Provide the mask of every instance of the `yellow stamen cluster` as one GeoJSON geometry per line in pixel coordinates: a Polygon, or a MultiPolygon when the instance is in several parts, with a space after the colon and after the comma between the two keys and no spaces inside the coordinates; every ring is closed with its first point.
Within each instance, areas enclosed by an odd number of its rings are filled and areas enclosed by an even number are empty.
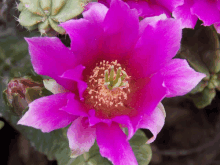
{"type": "Polygon", "coordinates": [[[97,66],[93,69],[92,74],[89,78],[88,82],[88,87],[85,93],[86,93],[85,98],[86,102],[92,106],[96,111],[99,115],[100,112],[103,116],[108,118],[113,116],[117,114],[123,113],[122,111],[129,108],[126,107],[126,101],[128,97],[129,92],[130,94],[129,83],[130,77],[126,74],[125,69],[122,69],[121,65],[115,61],[111,62],[103,60],[103,61],[98,64],[95,65],[97,66]]]}

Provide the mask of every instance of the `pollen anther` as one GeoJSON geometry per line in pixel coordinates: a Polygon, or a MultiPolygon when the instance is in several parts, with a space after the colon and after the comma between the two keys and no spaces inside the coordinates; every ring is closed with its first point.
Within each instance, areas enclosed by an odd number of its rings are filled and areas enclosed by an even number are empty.
{"type": "Polygon", "coordinates": [[[130,78],[127,74],[124,68],[121,67],[121,64],[118,63],[117,60],[111,62],[103,60],[99,64],[97,63],[96,67],[93,69],[92,74],[89,78],[87,82],[88,82],[88,87],[85,93],[85,98],[86,102],[92,106],[97,112],[101,112],[106,117],[111,117],[112,113],[119,112],[127,108],[124,103],[125,103],[127,99],[130,92],[129,85],[130,78]]]}

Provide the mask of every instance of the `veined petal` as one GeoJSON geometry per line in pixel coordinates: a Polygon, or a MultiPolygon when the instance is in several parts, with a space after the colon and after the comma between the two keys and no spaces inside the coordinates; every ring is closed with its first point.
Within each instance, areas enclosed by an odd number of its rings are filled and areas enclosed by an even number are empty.
{"type": "Polygon", "coordinates": [[[112,120],[110,119],[105,119],[99,118],[95,116],[95,111],[96,110],[93,109],[89,110],[89,120],[90,126],[93,126],[101,122],[101,123],[105,123],[109,125],[110,126],[112,122],[112,120]]]}
{"type": "Polygon", "coordinates": [[[69,141],[69,146],[72,152],[71,155],[72,158],[74,158],[84,153],[84,152],[88,152],[90,148],[91,148],[95,141],[96,135],[96,131],[95,127],[90,127],[88,123],[88,119],[84,117],[79,117],[72,123],[67,132],[67,136],[69,141]]]}
{"type": "Polygon", "coordinates": [[[110,6],[111,0],[98,0],[98,2],[103,4],[109,8],[110,6]]]}
{"type": "Polygon", "coordinates": [[[156,0],[157,3],[165,7],[170,11],[172,11],[178,6],[182,5],[184,2],[184,0],[156,0]]]}
{"type": "Polygon", "coordinates": [[[90,126],[93,126],[99,123],[104,123],[108,125],[109,126],[111,126],[112,122],[115,122],[120,124],[124,127],[127,127],[128,129],[128,135],[127,140],[128,140],[134,135],[135,131],[129,117],[124,115],[122,116],[117,116],[111,119],[105,119],[99,118],[95,116],[95,109],[94,111],[93,109],[89,111],[89,120],[90,126]]]}
{"type": "Polygon", "coordinates": [[[164,82],[166,87],[168,88],[169,92],[166,97],[172,97],[184,95],[189,92],[206,76],[205,74],[194,71],[189,65],[187,61],[182,59],[173,59],[160,71],[161,73],[164,77],[164,82]]]}
{"type": "Polygon", "coordinates": [[[84,104],[78,100],[75,99],[75,95],[72,93],[68,93],[68,95],[66,96],[68,100],[66,106],[63,107],[59,110],[62,110],[72,115],[77,116],[81,116],[86,117],[88,116],[86,108],[84,104]]]}
{"type": "Polygon", "coordinates": [[[157,21],[159,22],[154,26],[149,25],[145,29],[142,36],[139,39],[136,46],[135,51],[135,52],[129,62],[129,66],[136,69],[131,70],[132,77],[146,77],[151,75],[158,71],[170,61],[176,54],[180,47],[180,43],[182,34],[182,30],[180,26],[180,22],[174,19],[168,18],[169,19],[157,21]]]}
{"type": "Polygon", "coordinates": [[[104,157],[108,158],[113,164],[118,165],[138,165],[137,161],[131,147],[129,143],[126,139],[126,136],[121,129],[118,124],[114,123],[112,123],[110,127],[106,124],[102,123],[100,123],[96,125],[96,129],[97,143],[100,149],[100,154],[104,157]]]}
{"type": "Polygon", "coordinates": [[[76,116],[72,115],[69,114],[59,109],[63,107],[67,104],[67,97],[68,93],[61,93],[63,94],[58,94],[40,98],[34,101],[29,104],[29,109],[25,114],[18,122],[18,124],[29,126],[33,127],[37,129],[41,129],[42,132],[49,132],[54,130],[57,129],[65,127],[70,124],[70,123],[76,119],[76,116]]]}
{"type": "Polygon", "coordinates": [[[135,82],[131,88],[133,88],[132,94],[129,99],[128,97],[129,106],[134,108],[137,109],[138,113],[140,114],[151,113],[156,107],[161,100],[166,96],[167,92],[166,86],[165,88],[164,86],[163,77],[159,74],[155,74],[150,78],[144,79],[140,79],[135,82]]]}
{"type": "Polygon", "coordinates": [[[35,37],[31,38],[26,38],[27,43],[28,41],[29,48],[29,52],[31,57],[31,61],[34,69],[38,74],[46,75],[51,77],[56,80],[58,84],[62,85],[65,88],[69,90],[74,91],[76,86],[74,82],[70,80],[62,80],[59,76],[63,74],[66,70],[73,68],[76,64],[76,59],[74,54],[64,45],[62,43],[57,37],[35,37]]]}
{"type": "Polygon", "coordinates": [[[139,27],[139,36],[142,36],[144,31],[145,31],[145,28],[149,25],[153,26],[154,27],[157,25],[158,21],[162,20],[166,20],[167,18],[168,17],[164,14],[160,14],[162,15],[151,17],[147,17],[141,21],[140,20],[139,27]]]}
{"type": "Polygon", "coordinates": [[[33,65],[35,71],[39,74],[46,75],[52,77],[56,77],[62,74],[67,70],[73,67],[76,63],[76,59],[73,53],[64,45],[62,43],[57,37],[34,37],[32,38],[26,38],[27,43],[28,41],[29,48],[29,52],[31,57],[31,61],[33,65]]]}
{"type": "MultiPolygon", "coordinates": [[[[91,65],[95,64],[97,60],[97,58],[99,58],[102,51],[103,29],[98,23],[94,23],[95,17],[94,20],[90,20],[93,18],[85,19],[81,18],[83,19],[71,20],[70,20],[64,23],[61,23],[61,25],[66,31],[69,35],[71,40],[71,50],[77,57],[78,66],[80,63],[84,66],[88,67],[91,65]]],[[[95,16],[95,15],[96,14],[92,15],[95,16]]]]}
{"type": "Polygon", "coordinates": [[[136,128],[136,130],[140,128],[147,129],[148,129],[152,132],[153,136],[153,137],[149,139],[147,143],[151,143],[155,140],[157,135],[161,130],[164,125],[165,121],[165,117],[166,117],[165,111],[163,106],[162,103],[159,103],[159,104],[155,109],[150,115],[144,114],[142,118],[139,122],[136,128]]]}
{"type": "Polygon", "coordinates": [[[82,73],[85,68],[84,66],[80,65],[77,66],[73,69],[68,70],[61,75],[61,78],[72,80],[77,82],[77,85],[79,93],[80,99],[83,100],[83,93],[87,87],[87,85],[83,80],[82,82],[83,75],[82,77],[82,73]]]}
{"type": "Polygon", "coordinates": [[[122,59],[130,53],[133,49],[138,38],[138,28],[139,24],[138,15],[136,10],[131,10],[127,4],[119,0],[114,0],[111,2],[111,6],[106,15],[104,22],[104,33],[105,37],[103,43],[103,52],[106,56],[107,57],[111,57],[111,59],[115,60],[115,59],[119,60],[122,59]]]}
{"type": "Polygon", "coordinates": [[[126,126],[128,129],[128,135],[127,140],[130,140],[134,134],[135,133],[135,129],[133,127],[132,122],[131,122],[129,117],[127,116],[117,116],[115,117],[111,120],[120,124],[122,124],[122,126],[126,126]]]}
{"type": "Polygon", "coordinates": [[[161,15],[161,14],[165,14],[168,17],[170,17],[170,11],[165,7],[159,4],[145,1],[140,1],[128,0],[126,1],[129,6],[133,9],[135,9],[139,12],[138,13],[139,16],[144,18],[161,15]]]}
{"type": "Polygon", "coordinates": [[[215,22],[214,26],[218,34],[219,32],[220,34],[220,22],[216,23],[215,22]]]}
{"type": "Polygon", "coordinates": [[[100,3],[94,2],[89,3],[85,8],[85,11],[82,13],[84,18],[90,21],[91,23],[98,24],[102,25],[103,22],[107,12],[108,12],[108,8],[104,5],[100,3]]]}
{"type": "Polygon", "coordinates": [[[194,0],[194,4],[191,9],[191,12],[197,16],[200,20],[202,20],[205,26],[209,26],[217,22],[220,22],[220,10],[218,9],[218,5],[217,1],[209,0],[194,0]]]}
{"type": "Polygon", "coordinates": [[[155,75],[151,77],[148,83],[142,80],[140,80],[137,82],[137,86],[142,87],[133,93],[135,94],[131,97],[131,107],[133,107],[137,109],[138,110],[138,114],[134,116],[130,116],[131,121],[135,130],[133,131],[135,132],[137,130],[139,122],[141,121],[144,115],[151,116],[151,114],[152,114],[159,103],[166,95],[168,91],[167,90],[164,86],[163,79],[163,77],[159,74],[155,74],[155,75]]]}
{"type": "Polygon", "coordinates": [[[198,19],[198,17],[196,15],[192,14],[190,8],[192,7],[193,3],[193,1],[191,0],[185,0],[183,5],[179,6],[174,9],[173,14],[174,18],[175,18],[181,21],[182,27],[185,28],[194,28],[198,19]]]}

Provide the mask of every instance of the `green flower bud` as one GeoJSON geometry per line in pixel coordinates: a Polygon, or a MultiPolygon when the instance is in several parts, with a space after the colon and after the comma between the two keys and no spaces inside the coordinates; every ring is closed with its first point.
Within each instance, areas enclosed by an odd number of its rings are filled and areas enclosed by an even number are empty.
{"type": "Polygon", "coordinates": [[[60,28],[59,23],[64,22],[77,16],[82,13],[84,4],[81,0],[52,0],[54,1],[48,0],[20,0],[20,4],[17,7],[19,11],[21,11],[18,21],[20,24],[29,30],[33,30],[38,28],[41,33],[42,34],[46,34],[51,28],[60,34],[65,34],[65,30],[61,27],[60,28]]]}

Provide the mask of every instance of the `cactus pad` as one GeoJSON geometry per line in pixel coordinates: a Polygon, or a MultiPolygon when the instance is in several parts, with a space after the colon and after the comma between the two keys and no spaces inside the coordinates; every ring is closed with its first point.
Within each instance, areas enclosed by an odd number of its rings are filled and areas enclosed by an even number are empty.
{"type": "Polygon", "coordinates": [[[60,28],[59,23],[64,22],[68,20],[73,18],[82,13],[84,4],[81,0],[52,0],[54,1],[48,0],[20,0],[20,2],[18,6],[17,7],[20,12],[21,12],[18,21],[20,24],[29,30],[33,30],[38,28],[41,33],[42,34],[46,34],[51,28],[60,34],[65,34],[65,30],[61,27],[60,28]]]}

